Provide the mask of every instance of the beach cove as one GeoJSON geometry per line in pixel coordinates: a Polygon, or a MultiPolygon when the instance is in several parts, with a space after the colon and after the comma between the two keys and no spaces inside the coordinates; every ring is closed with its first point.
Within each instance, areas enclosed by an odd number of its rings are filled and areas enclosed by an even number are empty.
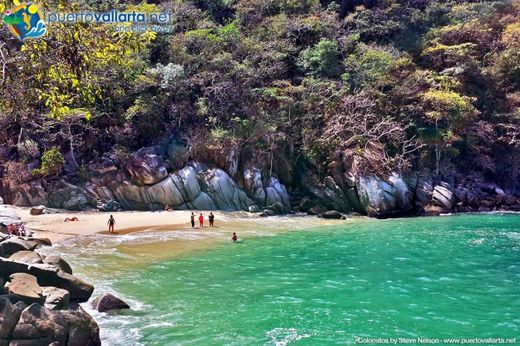
{"type": "MultiPolygon", "coordinates": [[[[520,265],[518,261],[520,249],[519,214],[473,214],[424,218],[377,220],[360,217],[339,221],[297,216],[266,218],[249,217],[246,213],[217,213],[217,228],[190,229],[188,212],[126,213],[114,215],[122,223],[135,217],[147,220],[151,225],[134,224],[133,231],[114,236],[98,233],[106,228],[107,213],[76,214],[82,220],[83,216],[96,221],[101,229],[92,228],[87,235],[62,238],[54,247],[45,250],[61,255],[69,261],[77,273],[96,287],[93,297],[100,293],[111,292],[129,302],[131,310],[109,315],[88,309],[100,326],[102,342],[108,345],[222,345],[317,345],[354,344],[357,338],[447,338],[496,337],[513,338],[519,335],[520,265]],[[231,232],[237,232],[243,241],[237,244],[230,243],[231,232]]],[[[39,222],[52,224],[49,216],[39,222]]],[[[76,230],[91,226],[78,224],[76,230]]]]}

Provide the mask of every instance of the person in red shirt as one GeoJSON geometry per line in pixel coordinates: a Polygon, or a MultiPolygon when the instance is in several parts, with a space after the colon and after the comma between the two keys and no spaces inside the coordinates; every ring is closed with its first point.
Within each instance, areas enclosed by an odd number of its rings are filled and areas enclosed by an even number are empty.
{"type": "Polygon", "coordinates": [[[204,219],[202,212],[199,217],[199,223],[200,227],[203,227],[204,219]]]}

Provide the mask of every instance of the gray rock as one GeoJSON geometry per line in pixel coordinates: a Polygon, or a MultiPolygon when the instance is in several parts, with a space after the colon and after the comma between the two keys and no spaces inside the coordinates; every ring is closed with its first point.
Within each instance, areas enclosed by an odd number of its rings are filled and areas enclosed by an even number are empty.
{"type": "Polygon", "coordinates": [[[321,205],[317,205],[309,209],[308,212],[309,215],[319,215],[324,213],[327,212],[327,208],[321,205]]]}
{"type": "Polygon", "coordinates": [[[5,341],[11,334],[19,320],[20,316],[22,312],[27,306],[22,302],[13,303],[5,297],[0,296],[0,338],[5,341]]]}
{"type": "Polygon", "coordinates": [[[97,204],[97,208],[99,211],[106,212],[114,212],[119,210],[122,208],[119,202],[118,202],[114,200],[110,200],[106,202],[100,202],[97,204]]]}
{"type": "Polygon", "coordinates": [[[344,219],[345,217],[343,214],[337,211],[327,211],[327,212],[320,214],[319,217],[326,219],[344,219]]]}
{"type": "Polygon", "coordinates": [[[432,204],[439,206],[443,208],[446,213],[452,210],[456,202],[454,194],[449,185],[445,184],[435,186],[432,197],[432,204]]]}
{"type": "Polygon", "coordinates": [[[400,175],[393,173],[386,181],[374,176],[358,177],[357,184],[358,193],[362,207],[367,215],[373,217],[385,217],[410,211],[413,207],[412,202],[412,194],[409,190],[408,186],[400,175]]]}
{"type": "Polygon", "coordinates": [[[164,179],[168,176],[168,171],[162,158],[156,155],[141,151],[136,153],[135,153],[125,166],[125,168],[129,175],[137,182],[142,185],[152,185],[164,179]]]}
{"type": "Polygon", "coordinates": [[[281,215],[283,215],[287,213],[287,212],[286,208],[284,204],[280,202],[276,202],[271,205],[270,205],[268,209],[273,210],[276,214],[281,215]]]}
{"type": "Polygon", "coordinates": [[[10,238],[0,242],[0,253],[3,253],[5,257],[9,257],[17,252],[22,251],[32,251],[38,246],[31,243],[21,238],[15,237],[10,238]]]}
{"type": "Polygon", "coordinates": [[[4,233],[6,233],[7,232],[6,227],[7,225],[20,223],[21,221],[15,210],[5,205],[0,205],[0,231],[4,233]]]}
{"type": "Polygon", "coordinates": [[[61,270],[66,273],[71,275],[73,274],[71,266],[67,263],[64,259],[57,255],[51,255],[44,258],[43,263],[51,266],[61,270]]]}
{"type": "Polygon", "coordinates": [[[64,310],[69,308],[70,302],[70,295],[68,291],[54,287],[43,287],[42,293],[45,298],[45,307],[51,310],[64,310]]]}
{"type": "Polygon", "coordinates": [[[290,205],[289,196],[285,187],[279,180],[279,179],[273,176],[268,178],[266,183],[264,184],[261,170],[255,167],[244,170],[244,182],[245,189],[250,196],[262,207],[268,206],[278,202],[283,204],[286,210],[290,210],[290,205]]]}
{"type": "Polygon", "coordinates": [[[260,211],[260,209],[258,205],[252,205],[251,207],[250,205],[248,212],[251,213],[259,213],[260,211]]]}
{"type": "Polygon", "coordinates": [[[26,238],[26,242],[27,241],[33,244],[37,244],[37,248],[44,246],[52,246],[52,243],[50,239],[46,238],[35,238],[29,237],[31,238],[26,238]]]}
{"type": "Polygon", "coordinates": [[[35,303],[39,303],[43,304],[44,298],[42,292],[42,288],[38,285],[37,278],[32,275],[24,273],[15,273],[10,276],[9,282],[5,284],[6,289],[7,293],[19,296],[24,303],[29,304],[35,303]]]}
{"type": "Polygon", "coordinates": [[[43,263],[44,256],[43,256],[38,253],[31,251],[20,251],[15,253],[9,257],[9,260],[26,263],[28,264],[43,263]]]}
{"type": "Polygon", "coordinates": [[[274,210],[270,209],[265,209],[260,215],[261,217],[265,217],[276,216],[277,214],[274,210]]]}
{"type": "Polygon", "coordinates": [[[30,214],[34,216],[42,215],[44,213],[45,207],[46,206],[38,206],[36,207],[32,207],[30,210],[30,214]]]}
{"type": "Polygon", "coordinates": [[[298,207],[298,210],[301,212],[308,212],[312,207],[316,206],[317,203],[316,202],[309,199],[309,198],[306,198],[302,199],[298,207]]]}
{"type": "Polygon", "coordinates": [[[101,345],[99,334],[99,328],[96,322],[82,308],[78,306],[73,310],[50,310],[38,304],[32,304],[21,313],[19,320],[12,332],[10,336],[10,345],[49,345],[56,343],[59,345],[77,345],[94,346],[101,345]]]}
{"type": "Polygon", "coordinates": [[[86,302],[92,294],[94,287],[78,278],[48,265],[37,264],[29,265],[23,263],[6,260],[0,258],[0,277],[5,280],[9,279],[10,275],[17,273],[24,273],[32,275],[37,278],[39,286],[50,286],[64,289],[69,291],[71,301],[80,302],[86,302]]]}
{"type": "Polygon", "coordinates": [[[91,304],[92,308],[100,312],[106,312],[115,310],[130,309],[130,307],[127,303],[113,295],[109,293],[105,293],[93,300],[91,304]]]}

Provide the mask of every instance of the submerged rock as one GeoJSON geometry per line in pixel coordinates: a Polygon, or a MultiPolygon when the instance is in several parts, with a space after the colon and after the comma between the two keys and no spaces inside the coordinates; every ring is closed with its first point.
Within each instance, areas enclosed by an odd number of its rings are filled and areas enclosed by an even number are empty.
{"type": "Polygon", "coordinates": [[[130,307],[127,303],[115,296],[109,293],[105,293],[93,300],[91,304],[92,308],[100,312],[106,312],[116,310],[126,309],[130,309],[130,307]]]}

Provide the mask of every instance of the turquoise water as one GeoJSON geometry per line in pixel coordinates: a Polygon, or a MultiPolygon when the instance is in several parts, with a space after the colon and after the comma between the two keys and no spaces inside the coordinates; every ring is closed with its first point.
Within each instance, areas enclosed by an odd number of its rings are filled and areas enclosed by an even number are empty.
{"type": "Polygon", "coordinates": [[[100,318],[107,344],[186,345],[328,345],[353,344],[356,336],[370,338],[487,338],[512,338],[520,336],[520,215],[465,215],[430,218],[388,220],[368,220],[328,227],[250,239],[238,244],[227,243],[177,259],[161,260],[138,269],[110,276],[110,289],[135,301],[136,311],[100,318]]]}

